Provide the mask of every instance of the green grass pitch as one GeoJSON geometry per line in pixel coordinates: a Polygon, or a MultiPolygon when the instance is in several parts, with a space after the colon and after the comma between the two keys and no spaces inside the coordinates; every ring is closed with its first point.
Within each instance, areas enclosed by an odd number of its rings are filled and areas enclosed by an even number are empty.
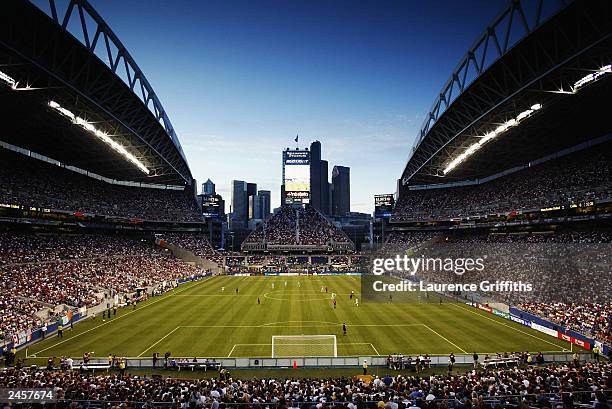
{"type": "Polygon", "coordinates": [[[97,358],[113,354],[126,357],[151,357],[155,351],[162,355],[168,350],[176,357],[271,357],[273,335],[337,335],[337,356],[370,356],[396,353],[413,354],[485,353],[523,351],[563,351],[569,344],[514,323],[457,303],[362,303],[358,306],[348,299],[351,292],[360,295],[360,278],[356,276],[242,277],[218,276],[180,286],[168,293],[139,304],[137,309],[127,308],[119,310],[117,316],[105,321],[100,316],[75,325],[74,329],[65,331],[63,339],[50,336],[45,340],[29,347],[28,353],[40,359],[50,356],[67,356],[80,357],[86,351],[92,351],[97,358]],[[337,293],[337,308],[333,308],[330,298],[332,292],[337,293]],[[343,321],[349,330],[345,337],[342,332],[343,321]],[[321,286],[327,286],[329,293],[321,293],[321,286]]]}

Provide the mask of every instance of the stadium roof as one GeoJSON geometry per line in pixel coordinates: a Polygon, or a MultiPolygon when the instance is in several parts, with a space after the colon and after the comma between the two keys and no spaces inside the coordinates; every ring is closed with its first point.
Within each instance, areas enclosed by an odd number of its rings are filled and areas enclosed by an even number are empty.
{"type": "Polygon", "coordinates": [[[403,185],[435,184],[482,178],[599,136],[612,132],[612,122],[608,117],[609,96],[612,91],[612,5],[608,0],[576,1],[526,1],[514,0],[486,29],[484,33],[467,53],[442,90],[428,114],[402,175],[403,185]],[[543,17],[548,10],[548,19],[543,17]]]}
{"type": "Polygon", "coordinates": [[[171,123],[152,87],[127,50],[101,17],[86,0],[68,0],[64,7],[54,0],[40,8],[27,1],[10,0],[3,3],[0,18],[0,105],[3,115],[1,140],[63,162],[113,179],[148,183],[179,185],[191,184],[192,178],[185,156],[171,123]]]}

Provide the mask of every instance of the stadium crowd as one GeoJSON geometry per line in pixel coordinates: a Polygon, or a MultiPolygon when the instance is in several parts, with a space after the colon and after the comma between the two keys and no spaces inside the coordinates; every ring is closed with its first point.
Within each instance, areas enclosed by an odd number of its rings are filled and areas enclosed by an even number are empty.
{"type": "Polygon", "coordinates": [[[582,364],[554,364],[507,369],[491,369],[458,374],[423,376],[404,375],[377,377],[370,379],[358,378],[296,379],[258,379],[242,380],[225,377],[221,379],[181,379],[110,374],[97,375],[71,371],[50,371],[38,369],[5,369],[0,377],[0,388],[53,388],[61,401],[77,406],[85,401],[99,401],[121,403],[147,402],[146,407],[155,403],[170,403],[186,407],[211,407],[215,409],[223,405],[242,404],[252,407],[265,407],[317,409],[333,407],[353,409],[367,408],[394,409],[408,408],[489,407],[551,407],[555,403],[566,408],[581,404],[600,409],[607,408],[607,402],[610,397],[612,363],[594,362],[582,364]]]}
{"type": "Polygon", "coordinates": [[[288,206],[284,206],[270,218],[261,224],[245,238],[245,243],[281,245],[325,245],[331,243],[351,243],[350,240],[343,231],[332,224],[320,213],[312,206],[307,205],[303,208],[296,208],[288,206]]]}
{"type": "Polygon", "coordinates": [[[580,304],[552,303],[548,304],[540,303],[528,303],[517,305],[521,309],[547,319],[560,325],[565,328],[573,330],[593,337],[605,343],[612,345],[612,303],[588,303],[580,304]]]}
{"type": "Polygon", "coordinates": [[[0,273],[2,277],[0,284],[0,310],[2,314],[0,321],[0,334],[6,336],[40,325],[45,317],[43,310],[50,314],[56,305],[64,304],[68,308],[93,307],[112,295],[132,293],[141,288],[168,285],[175,280],[199,274],[199,270],[171,256],[150,241],[117,236],[75,234],[73,235],[2,233],[0,237],[0,273]]]}
{"type": "Polygon", "coordinates": [[[609,159],[612,154],[612,143],[608,143],[542,163],[479,185],[439,189],[413,190],[401,195],[394,209],[393,219],[399,221],[438,218],[452,218],[510,212],[527,209],[538,209],[568,203],[584,202],[612,197],[612,163],[609,159]]]}
{"type": "Polygon", "coordinates": [[[571,233],[539,234],[459,234],[439,233],[439,237],[419,247],[414,256],[429,259],[451,260],[482,259],[484,268],[450,274],[448,270],[437,268],[423,269],[418,271],[416,278],[435,283],[479,283],[483,281],[495,282],[511,281],[533,284],[533,291],[478,292],[490,298],[491,302],[500,301],[513,305],[537,302],[549,304],[560,302],[568,304],[577,303],[609,303],[609,288],[612,288],[612,277],[609,273],[612,262],[612,236],[608,231],[576,232],[571,233]]]}
{"type": "Polygon", "coordinates": [[[439,232],[415,231],[392,231],[385,239],[382,250],[386,255],[390,255],[394,253],[403,254],[408,249],[414,249],[431,240],[441,235],[439,232]]]}
{"type": "Polygon", "coordinates": [[[610,271],[612,264],[612,235],[608,230],[574,231],[527,233],[457,233],[439,232],[430,240],[432,233],[391,233],[402,239],[393,239],[384,249],[390,254],[402,254],[408,246],[415,249],[414,257],[445,260],[482,259],[484,268],[480,270],[463,271],[459,274],[440,268],[420,269],[415,277],[430,283],[458,283],[504,282],[508,281],[532,284],[532,291],[485,291],[480,288],[474,293],[458,292],[451,294],[462,299],[484,303],[499,302],[510,304],[606,343],[611,344],[612,308],[609,290],[612,286],[610,271]],[[397,250],[397,242],[405,243],[401,249],[397,250]]]}
{"type": "Polygon", "coordinates": [[[202,215],[198,212],[195,200],[180,190],[132,187],[107,183],[51,164],[0,148],[0,203],[12,205],[30,206],[109,216],[152,220],[175,221],[202,221],[202,215]]]}

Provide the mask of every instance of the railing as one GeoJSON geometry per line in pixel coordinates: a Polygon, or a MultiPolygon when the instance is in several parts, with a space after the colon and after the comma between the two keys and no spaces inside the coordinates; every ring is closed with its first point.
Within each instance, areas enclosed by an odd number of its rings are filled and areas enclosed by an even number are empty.
{"type": "MultiPolygon", "coordinates": [[[[238,357],[234,358],[222,357],[206,357],[211,362],[220,363],[222,368],[235,369],[280,368],[290,368],[294,366],[312,368],[360,368],[365,359],[371,367],[384,367],[388,366],[387,356],[375,355],[364,355],[360,356],[326,357],[285,357],[281,358],[259,357],[238,357]]],[[[553,353],[544,353],[544,362],[549,363],[553,362],[558,363],[572,362],[574,355],[570,353],[555,352],[553,353]]],[[[125,364],[129,368],[153,368],[153,358],[128,357],[125,364]]],[[[431,366],[446,366],[448,362],[448,355],[431,355],[431,366]]],[[[473,355],[467,354],[457,354],[455,363],[461,365],[473,365],[473,355]]],[[[193,357],[171,357],[167,365],[168,369],[178,369],[178,362],[182,360],[192,361],[193,357]]],[[[101,364],[109,362],[107,357],[90,358],[90,364],[101,364]]],[[[579,360],[583,362],[591,359],[592,355],[588,353],[578,353],[579,360]]],[[[163,359],[158,359],[156,368],[164,368],[163,359]]],[[[204,357],[200,357],[197,362],[204,362],[204,357]]],[[[79,368],[76,363],[73,368],[79,368]]]]}
{"type": "MultiPolygon", "coordinates": [[[[548,407],[562,407],[564,403],[568,404],[570,401],[577,405],[585,407],[593,407],[595,399],[594,392],[588,390],[568,392],[561,392],[518,395],[514,394],[489,396],[485,395],[478,396],[483,404],[502,408],[507,407],[515,407],[521,403],[530,408],[540,407],[543,403],[548,402],[548,407]]],[[[53,402],[60,405],[80,407],[115,407],[150,408],[156,407],[165,408],[180,408],[185,405],[181,396],[172,396],[172,402],[165,402],[152,400],[146,401],[120,400],[83,400],[62,398],[53,402]]],[[[223,398],[212,398],[208,396],[204,396],[207,408],[213,401],[218,401],[220,409],[231,408],[250,408],[254,407],[272,409],[287,407],[287,403],[284,399],[274,402],[260,401],[256,404],[248,402],[229,401],[223,398]]],[[[373,400],[373,395],[365,395],[364,399],[326,400],[325,406],[343,408],[350,402],[367,409],[374,409],[378,407],[379,400],[373,400]]],[[[429,401],[439,407],[463,407],[462,396],[451,399],[434,398],[429,401]]],[[[409,398],[385,400],[385,402],[406,403],[412,404],[425,400],[426,395],[417,399],[409,398]]],[[[600,396],[607,397],[612,393],[612,389],[603,389],[600,396]]],[[[195,405],[197,396],[191,397],[191,391],[185,394],[195,405]]],[[[471,395],[466,392],[465,398],[470,399],[471,395]]]]}

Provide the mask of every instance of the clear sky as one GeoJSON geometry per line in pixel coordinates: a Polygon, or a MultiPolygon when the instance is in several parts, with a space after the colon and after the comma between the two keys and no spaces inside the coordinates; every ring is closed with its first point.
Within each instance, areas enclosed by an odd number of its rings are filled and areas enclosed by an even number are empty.
{"type": "Polygon", "coordinates": [[[322,143],[323,158],[330,162],[330,177],[333,164],[351,167],[351,210],[372,213],[373,194],[393,193],[425,114],[459,60],[509,0],[429,1],[342,1],[338,0],[280,1],[180,1],[90,0],[127,48],[146,75],[162,102],[177,132],[198,186],[209,177],[228,202],[230,198],[230,181],[235,178],[257,183],[259,188],[271,190],[273,207],[280,205],[281,149],[295,145],[293,139],[298,131],[302,148],[318,138],[322,143]]]}

